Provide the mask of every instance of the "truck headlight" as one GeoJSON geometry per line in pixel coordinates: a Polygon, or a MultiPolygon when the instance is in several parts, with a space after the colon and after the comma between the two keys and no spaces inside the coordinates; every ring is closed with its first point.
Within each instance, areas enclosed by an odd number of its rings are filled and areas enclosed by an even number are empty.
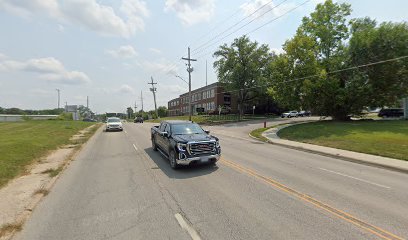
{"type": "Polygon", "coordinates": [[[177,143],[177,147],[179,151],[186,151],[187,149],[187,144],[181,143],[177,143]]]}
{"type": "Polygon", "coordinates": [[[218,139],[216,142],[216,147],[219,148],[220,148],[220,145],[218,139]]]}

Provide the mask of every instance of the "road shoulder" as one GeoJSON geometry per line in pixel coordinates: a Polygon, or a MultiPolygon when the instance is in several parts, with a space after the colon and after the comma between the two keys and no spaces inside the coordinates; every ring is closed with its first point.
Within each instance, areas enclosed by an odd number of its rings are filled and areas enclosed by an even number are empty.
{"type": "MultiPolygon", "coordinates": [[[[92,132],[92,126],[81,131],[77,134],[71,137],[72,144],[63,146],[43,157],[28,168],[25,174],[10,181],[7,185],[0,189],[0,240],[11,238],[15,232],[20,230],[25,221],[31,214],[34,209],[38,204],[49,192],[57,180],[61,172],[68,166],[70,162],[82,148],[86,142],[86,134],[92,132]]],[[[92,135],[88,137],[92,138],[92,135]]]]}

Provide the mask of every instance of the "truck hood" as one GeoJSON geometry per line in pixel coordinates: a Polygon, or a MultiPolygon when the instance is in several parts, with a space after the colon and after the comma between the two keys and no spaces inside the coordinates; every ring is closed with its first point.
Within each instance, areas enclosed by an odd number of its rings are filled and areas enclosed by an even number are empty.
{"type": "Polygon", "coordinates": [[[218,140],[218,139],[212,136],[205,134],[191,134],[187,135],[174,135],[172,136],[176,141],[181,142],[187,143],[188,142],[197,141],[197,142],[201,141],[218,140]]]}

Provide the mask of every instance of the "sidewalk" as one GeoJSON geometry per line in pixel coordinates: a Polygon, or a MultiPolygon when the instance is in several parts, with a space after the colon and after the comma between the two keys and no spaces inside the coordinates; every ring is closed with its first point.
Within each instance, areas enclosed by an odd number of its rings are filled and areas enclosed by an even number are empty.
{"type": "Polygon", "coordinates": [[[318,154],[326,156],[333,157],[344,160],[369,165],[375,166],[396,171],[406,173],[408,173],[408,161],[401,160],[373,155],[345,150],[321,146],[310,144],[281,139],[277,136],[277,132],[281,129],[290,126],[290,124],[283,126],[278,126],[278,127],[269,129],[262,134],[262,136],[266,137],[269,143],[279,145],[290,148],[318,154]]]}

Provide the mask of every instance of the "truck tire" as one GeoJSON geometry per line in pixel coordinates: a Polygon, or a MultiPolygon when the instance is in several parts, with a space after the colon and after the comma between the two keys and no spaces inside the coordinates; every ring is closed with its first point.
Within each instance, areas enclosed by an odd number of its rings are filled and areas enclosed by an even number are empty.
{"type": "Polygon", "coordinates": [[[154,151],[158,151],[157,146],[155,142],[155,138],[153,136],[151,142],[152,140],[152,147],[154,151]]]}
{"type": "Polygon", "coordinates": [[[174,151],[171,151],[169,155],[170,166],[174,169],[177,169],[178,167],[177,161],[176,160],[176,156],[174,151]]]}

